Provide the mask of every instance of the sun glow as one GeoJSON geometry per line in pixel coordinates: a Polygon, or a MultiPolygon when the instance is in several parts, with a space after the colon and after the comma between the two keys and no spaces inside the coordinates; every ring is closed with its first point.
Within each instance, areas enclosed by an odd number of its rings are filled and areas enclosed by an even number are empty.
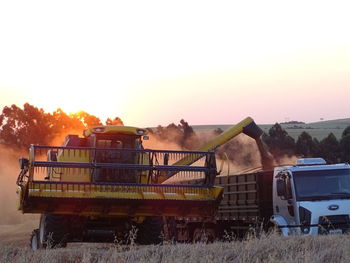
{"type": "MultiPolygon", "coordinates": [[[[0,6],[0,34],[4,40],[0,42],[0,74],[1,106],[28,102],[49,112],[61,108],[66,112],[86,111],[103,119],[117,116],[130,121],[130,125],[142,126],[164,124],[185,118],[194,123],[232,123],[247,115],[258,115],[261,123],[285,118],[277,114],[283,114],[295,119],[306,115],[301,110],[293,109],[293,102],[283,101],[290,111],[276,113],[273,107],[264,107],[264,111],[250,107],[248,113],[245,105],[247,99],[255,104],[268,103],[284,100],[282,89],[294,93],[298,90],[307,90],[308,97],[320,90],[332,89],[336,93],[344,92],[349,83],[348,76],[350,72],[350,34],[346,34],[350,20],[348,13],[350,5],[347,1],[262,1],[222,1],[218,2],[192,1],[179,1],[172,3],[161,1],[148,1],[124,2],[106,1],[98,4],[93,1],[62,1],[55,3],[44,1],[23,1],[19,6],[11,1],[3,1],[0,6]]],[[[347,117],[339,110],[327,111],[321,106],[314,110],[325,117],[347,117]]],[[[333,96],[332,100],[344,106],[341,98],[333,96]]]]}

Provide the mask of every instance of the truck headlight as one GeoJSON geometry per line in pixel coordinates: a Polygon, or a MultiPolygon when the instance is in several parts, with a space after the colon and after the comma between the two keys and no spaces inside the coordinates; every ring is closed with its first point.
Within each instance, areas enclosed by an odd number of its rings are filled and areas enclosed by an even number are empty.
{"type": "Polygon", "coordinates": [[[310,232],[310,227],[301,227],[301,229],[302,233],[307,234],[310,232]]]}
{"type": "Polygon", "coordinates": [[[105,128],[103,127],[96,127],[95,129],[94,127],[94,132],[98,132],[101,133],[105,131],[105,128]]]}
{"type": "Polygon", "coordinates": [[[300,220],[301,228],[302,233],[307,234],[310,232],[311,216],[311,211],[305,208],[300,206],[299,209],[299,216],[300,220]]]}

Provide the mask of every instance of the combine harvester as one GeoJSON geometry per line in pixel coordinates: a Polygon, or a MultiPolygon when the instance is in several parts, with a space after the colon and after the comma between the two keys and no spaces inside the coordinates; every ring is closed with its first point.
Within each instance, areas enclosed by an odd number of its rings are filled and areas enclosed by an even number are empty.
{"type": "Polygon", "coordinates": [[[136,242],[140,244],[152,244],[161,242],[161,234],[164,228],[169,233],[169,225],[174,222],[173,218],[199,218],[203,221],[212,220],[215,216],[222,197],[223,187],[213,185],[218,174],[214,150],[242,132],[259,141],[262,132],[251,118],[247,118],[196,151],[151,150],[142,148],[142,138],[146,139],[147,130],[133,127],[119,126],[100,126],[90,128],[84,131],[83,138],[76,135],[68,135],[62,147],[31,145],[29,151],[29,159],[20,158],[21,171],[17,181],[19,202],[19,209],[24,213],[34,213],[41,214],[39,228],[34,230],[31,237],[31,246],[33,250],[52,247],[65,247],[68,242],[112,242],[119,239],[126,243],[130,231],[137,229],[136,242]],[[192,184],[167,184],[166,181],[175,176],[182,178],[189,176],[202,179],[192,184]]]}

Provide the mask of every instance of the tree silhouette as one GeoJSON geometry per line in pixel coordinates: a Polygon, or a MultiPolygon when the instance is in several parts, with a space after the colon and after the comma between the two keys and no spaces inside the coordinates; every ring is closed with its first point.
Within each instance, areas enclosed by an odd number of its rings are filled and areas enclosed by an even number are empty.
{"type": "Polygon", "coordinates": [[[165,127],[163,127],[159,125],[152,133],[160,140],[166,142],[171,142],[175,143],[184,149],[193,149],[198,147],[198,141],[197,134],[196,134],[191,126],[185,120],[181,119],[180,124],[176,125],[177,124],[172,123],[165,127]]]}
{"type": "Polygon", "coordinates": [[[218,128],[216,128],[213,132],[214,135],[217,136],[224,132],[220,127],[218,128]]]}
{"type": "Polygon", "coordinates": [[[28,148],[30,144],[36,144],[47,145],[51,143],[53,139],[60,135],[74,131],[81,131],[93,125],[101,125],[100,119],[83,111],[74,114],[68,115],[60,109],[58,109],[54,112],[52,114],[43,112],[44,110],[33,106],[28,103],[25,103],[22,109],[15,105],[11,105],[10,107],[4,107],[0,116],[0,142],[4,145],[24,149],[28,148]]]}
{"type": "Polygon", "coordinates": [[[350,135],[350,126],[346,127],[348,128],[345,128],[342,134],[342,137],[347,137],[345,136],[350,135]]]}
{"type": "MultiPolygon", "coordinates": [[[[73,114],[66,114],[62,109],[58,109],[52,113],[47,113],[43,110],[27,103],[24,103],[23,108],[13,105],[4,107],[0,116],[0,144],[14,148],[27,149],[30,144],[37,144],[46,145],[51,143],[54,138],[73,132],[81,131],[89,127],[94,126],[102,125],[99,118],[84,111],[73,114]]],[[[277,160],[284,155],[290,155],[295,153],[300,154],[306,157],[324,157],[328,163],[336,163],[340,161],[350,162],[350,126],[345,129],[339,142],[332,133],[319,142],[316,138],[312,138],[307,132],[300,133],[296,143],[292,137],[277,123],[271,127],[268,133],[263,135],[263,139],[269,147],[271,152],[277,160]]],[[[157,138],[165,142],[177,143],[181,148],[188,149],[195,149],[200,145],[199,140],[204,141],[208,138],[198,136],[191,126],[183,118],[178,125],[172,123],[165,127],[159,126],[151,131],[157,138]]],[[[248,147],[237,141],[233,140],[222,147],[218,152],[222,151],[226,152],[231,160],[241,161],[248,165],[251,163],[251,153],[242,153],[248,147]],[[237,152],[242,158],[237,159],[237,152]]],[[[108,118],[105,125],[123,125],[123,121],[118,117],[112,119],[108,118]]],[[[213,133],[216,135],[222,133],[222,129],[216,129],[213,133]]]]}
{"type": "Polygon", "coordinates": [[[102,125],[102,124],[99,118],[93,115],[91,115],[84,111],[80,111],[80,112],[75,113],[70,116],[71,118],[76,119],[86,128],[90,128],[89,127],[102,125]]]}
{"type": "Polygon", "coordinates": [[[39,109],[27,103],[26,103],[22,109],[15,105],[11,105],[11,107],[4,107],[0,118],[1,122],[0,130],[0,134],[1,142],[6,145],[19,148],[25,148],[32,144],[44,144],[49,142],[52,138],[50,132],[52,125],[50,121],[50,116],[44,113],[43,109],[39,109]]]}
{"type": "Polygon", "coordinates": [[[327,162],[328,163],[335,163],[339,162],[340,158],[340,150],[339,143],[333,133],[330,133],[327,137],[320,141],[320,151],[321,157],[323,157],[327,162]]]}
{"type": "Polygon", "coordinates": [[[316,149],[315,144],[311,136],[311,135],[304,131],[298,136],[298,138],[296,144],[296,153],[305,157],[314,157],[314,156],[316,149]]]}
{"type": "Polygon", "coordinates": [[[290,136],[288,134],[281,126],[281,125],[277,123],[271,127],[268,132],[268,134],[263,134],[263,139],[268,146],[270,150],[274,157],[278,159],[284,155],[293,155],[295,151],[295,143],[294,139],[290,136]]]}
{"type": "Polygon", "coordinates": [[[124,124],[122,120],[120,119],[122,118],[117,117],[116,116],[113,120],[109,118],[106,120],[106,125],[115,125],[124,126],[124,124]]]}
{"type": "Polygon", "coordinates": [[[180,121],[180,125],[177,126],[182,130],[183,134],[183,137],[180,143],[183,148],[192,149],[198,147],[198,144],[197,137],[192,127],[190,126],[189,126],[188,122],[187,122],[182,119],[180,121]]]}
{"type": "Polygon", "coordinates": [[[342,137],[339,144],[341,153],[341,159],[343,162],[347,162],[350,163],[350,126],[349,126],[343,131],[342,136],[342,137]]]}

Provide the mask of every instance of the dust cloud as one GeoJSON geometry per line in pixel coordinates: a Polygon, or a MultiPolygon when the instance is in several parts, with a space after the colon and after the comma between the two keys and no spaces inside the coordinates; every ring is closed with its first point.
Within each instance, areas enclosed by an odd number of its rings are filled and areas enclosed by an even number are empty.
{"type": "Polygon", "coordinates": [[[181,146],[178,144],[177,143],[166,140],[162,140],[158,138],[157,137],[157,136],[151,134],[147,137],[149,137],[149,140],[144,140],[142,144],[145,149],[164,150],[182,150],[181,146]]]}
{"type": "MultiPolygon", "coordinates": [[[[263,169],[263,157],[257,143],[255,140],[243,134],[241,134],[216,149],[217,165],[218,172],[220,170],[220,176],[225,176],[229,174],[238,174],[258,171],[263,169]]],[[[163,150],[185,150],[178,142],[180,141],[174,133],[174,137],[164,139],[150,133],[150,139],[143,142],[144,148],[163,150]],[[174,142],[169,140],[174,139],[174,142]]],[[[201,146],[214,139],[217,135],[209,131],[205,131],[201,132],[197,132],[193,139],[187,141],[187,145],[191,145],[190,150],[197,150],[201,146]]],[[[200,179],[196,176],[186,176],[176,175],[169,179],[165,183],[173,183],[184,180],[200,179]]],[[[270,170],[276,162],[271,161],[270,170]]],[[[195,163],[198,165],[202,165],[205,163],[195,163]]],[[[269,155],[267,157],[272,159],[273,157],[269,155]]]]}
{"type": "Polygon", "coordinates": [[[9,234],[13,234],[17,231],[23,232],[24,231],[30,233],[33,225],[38,225],[38,216],[30,214],[23,214],[17,210],[17,204],[18,200],[16,192],[17,188],[16,182],[20,169],[18,163],[18,158],[22,156],[28,157],[28,153],[26,152],[12,150],[2,146],[0,146],[0,215],[0,235],[2,236],[7,233],[9,234]]]}
{"type": "Polygon", "coordinates": [[[77,136],[81,137],[83,133],[82,130],[76,130],[72,129],[72,130],[65,131],[61,133],[56,135],[51,141],[49,144],[51,146],[61,146],[64,142],[67,135],[79,135],[77,136]]]}
{"type": "MultiPolygon", "coordinates": [[[[228,175],[255,172],[263,170],[272,170],[275,166],[294,165],[299,157],[286,155],[275,157],[269,152],[267,147],[261,139],[257,141],[250,137],[244,134],[240,134],[216,149],[217,163],[217,169],[221,171],[220,176],[224,176],[228,175]]],[[[184,150],[179,143],[173,142],[178,140],[175,133],[174,135],[173,141],[169,141],[173,138],[168,139],[160,138],[151,134],[149,141],[144,141],[145,148],[165,150],[184,150]]],[[[193,139],[188,141],[187,145],[191,145],[191,150],[197,150],[200,146],[205,144],[215,138],[216,134],[211,131],[204,131],[202,132],[197,132],[193,139]]],[[[177,181],[182,179],[175,177],[173,180],[177,181]]]]}
{"type": "MultiPolygon", "coordinates": [[[[39,218],[39,214],[22,214],[22,212],[18,210],[18,197],[16,193],[17,189],[16,181],[20,171],[18,160],[21,157],[28,158],[28,151],[11,149],[8,147],[0,145],[0,222],[0,239],[4,239],[8,240],[7,236],[15,236],[20,233],[26,233],[27,236],[32,231],[34,227],[38,227],[39,218]]],[[[68,133],[58,135],[51,141],[50,145],[58,146],[62,144],[66,135],[69,134],[81,134],[81,131],[75,131],[73,130],[68,133]]],[[[46,153],[36,157],[42,159],[46,159],[46,153]]],[[[35,175],[42,179],[40,175],[35,175]]]]}

